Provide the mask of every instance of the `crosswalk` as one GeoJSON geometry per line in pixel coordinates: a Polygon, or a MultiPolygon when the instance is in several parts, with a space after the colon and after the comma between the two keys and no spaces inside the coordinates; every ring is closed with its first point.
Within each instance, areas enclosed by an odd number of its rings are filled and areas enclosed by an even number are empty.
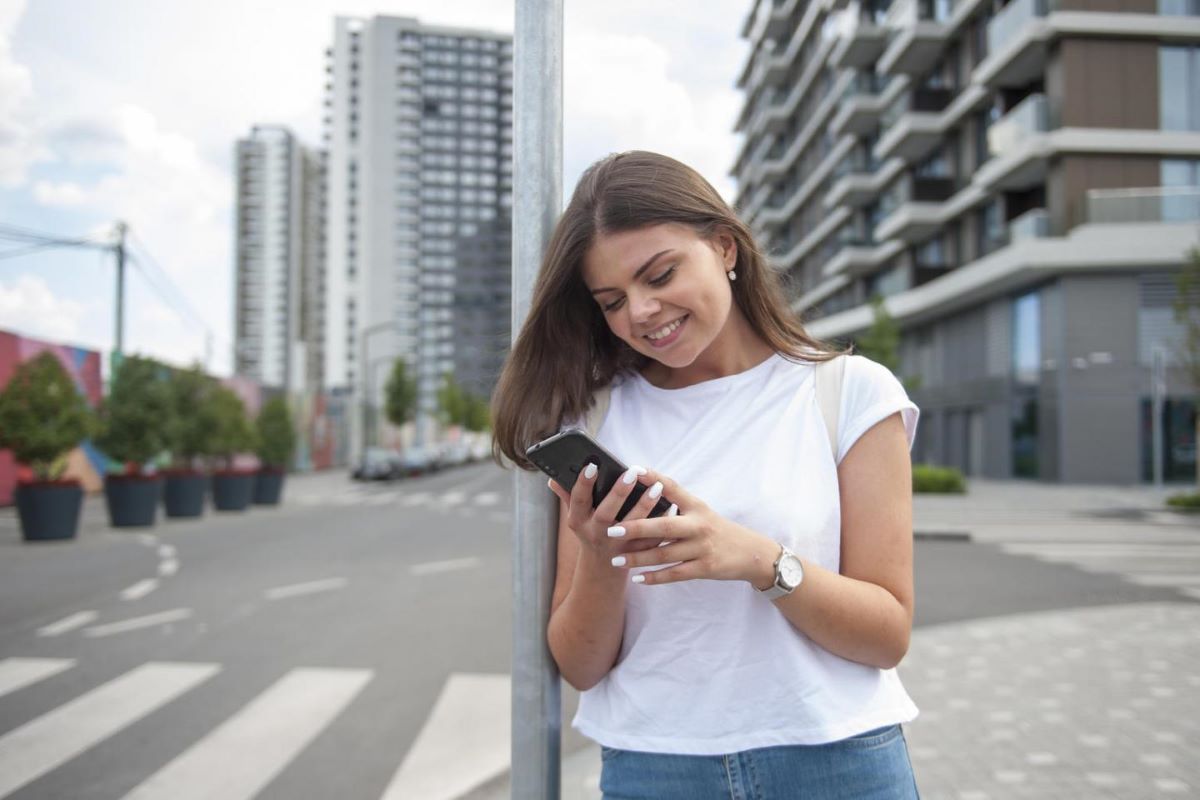
{"type": "Polygon", "coordinates": [[[395,505],[405,508],[425,507],[445,511],[453,510],[498,511],[502,500],[500,493],[495,491],[470,492],[455,488],[439,491],[400,491],[368,485],[352,485],[323,492],[299,495],[290,501],[296,504],[309,507],[330,506],[386,506],[395,505]]]}
{"type": "Polygon", "coordinates": [[[1070,565],[1088,572],[1118,575],[1129,582],[1143,586],[1173,588],[1190,597],[1200,599],[1200,538],[1195,542],[1031,542],[1001,544],[1000,548],[1009,554],[1033,557],[1046,562],[1070,565]]]}
{"type": "MultiPolygon", "coordinates": [[[[377,677],[372,669],[297,667],[286,672],[155,770],[125,795],[125,800],[250,800],[291,766],[303,760],[305,751],[377,677]]],[[[4,731],[6,704],[36,685],[81,667],[76,659],[38,658],[0,659],[0,798],[8,797],[114,737],[144,738],[146,731],[134,732],[135,725],[221,675],[226,668],[216,663],[147,662],[67,698],[22,725],[4,731]]],[[[395,755],[395,770],[381,798],[390,799],[452,800],[491,780],[509,767],[511,683],[508,675],[451,674],[427,720],[408,752],[395,755]]]]}

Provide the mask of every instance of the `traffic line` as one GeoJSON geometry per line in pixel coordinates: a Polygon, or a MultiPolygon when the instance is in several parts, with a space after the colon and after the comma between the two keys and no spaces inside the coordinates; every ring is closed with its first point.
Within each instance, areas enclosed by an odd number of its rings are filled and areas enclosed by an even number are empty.
{"type": "Polygon", "coordinates": [[[160,562],[159,567],[159,574],[164,577],[173,576],[178,572],[179,566],[178,560],[172,558],[160,562]]]}
{"type": "Polygon", "coordinates": [[[510,761],[511,723],[511,681],[508,675],[451,674],[430,715],[384,793],[382,800],[417,798],[424,800],[451,800],[462,796],[508,769],[510,761]]]}
{"type": "Polygon", "coordinates": [[[418,576],[436,574],[473,568],[481,564],[480,559],[473,557],[425,563],[410,566],[410,574],[418,576]]]}
{"type": "Polygon", "coordinates": [[[56,622],[47,625],[37,630],[37,635],[41,637],[57,636],[87,625],[98,617],[98,612],[89,610],[78,612],[56,622]]]}
{"type": "Polygon", "coordinates": [[[47,773],[201,683],[219,671],[218,665],[159,663],[152,662],[137,668],[0,737],[0,797],[6,796],[47,773]]]}
{"type": "Polygon", "coordinates": [[[314,581],[271,588],[264,591],[264,596],[270,600],[275,600],[344,588],[347,584],[347,580],[342,576],[314,581]]]}
{"type": "Polygon", "coordinates": [[[429,501],[431,497],[430,492],[418,492],[404,496],[401,501],[402,505],[407,506],[413,506],[425,503],[429,501]]]}
{"type": "Polygon", "coordinates": [[[15,658],[0,660],[0,697],[50,677],[71,668],[76,664],[75,660],[69,659],[15,658]]]}
{"type": "Polygon", "coordinates": [[[488,506],[497,504],[499,500],[499,493],[495,492],[486,492],[476,495],[474,501],[475,504],[488,506]]]}
{"type": "Polygon", "coordinates": [[[130,586],[121,592],[120,596],[122,600],[130,601],[140,599],[156,589],[158,586],[158,579],[145,579],[130,586]]]}
{"type": "Polygon", "coordinates": [[[442,494],[439,500],[442,505],[453,506],[463,503],[465,499],[465,494],[461,491],[453,491],[442,494]]]}
{"type": "Polygon", "coordinates": [[[84,635],[95,638],[107,636],[161,625],[183,620],[191,617],[193,612],[189,609],[176,609],[108,624],[88,628],[84,631],[84,635]]]}
{"type": "Polygon", "coordinates": [[[236,800],[253,798],[282,771],[357,695],[373,676],[370,670],[300,668],[291,671],[249,704],[125,796],[124,800],[206,800],[213,798],[236,800]]]}

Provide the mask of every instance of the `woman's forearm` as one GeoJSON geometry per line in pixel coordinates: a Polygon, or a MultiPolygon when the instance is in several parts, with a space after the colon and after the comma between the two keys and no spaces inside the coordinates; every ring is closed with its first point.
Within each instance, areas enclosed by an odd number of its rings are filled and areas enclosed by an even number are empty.
{"type": "MultiPolygon", "coordinates": [[[[881,586],[846,576],[821,567],[807,560],[802,560],[804,571],[803,581],[792,593],[773,602],[793,626],[821,647],[843,658],[883,669],[895,667],[907,652],[911,630],[911,616],[899,599],[881,586]]],[[[764,566],[761,577],[752,582],[760,589],[770,585],[774,579],[774,555],[756,560],[764,566]]],[[[779,546],[773,542],[766,546],[777,556],[779,546]]]]}
{"type": "Polygon", "coordinates": [[[626,582],[627,578],[623,570],[616,569],[607,561],[603,562],[586,547],[580,553],[569,593],[552,615],[548,627],[548,645],[564,679],[579,691],[590,689],[606,675],[617,659],[623,635],[626,582]]]}

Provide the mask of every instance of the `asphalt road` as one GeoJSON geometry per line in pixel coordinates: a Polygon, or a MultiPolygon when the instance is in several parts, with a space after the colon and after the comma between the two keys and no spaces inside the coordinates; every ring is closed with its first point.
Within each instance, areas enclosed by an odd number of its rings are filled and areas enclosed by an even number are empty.
{"type": "MultiPolygon", "coordinates": [[[[334,473],[291,480],[284,507],[160,524],[143,532],[108,529],[99,497],[88,499],[81,538],[68,544],[20,544],[12,510],[0,511],[0,798],[97,798],[147,797],[378,798],[391,791],[433,797],[448,756],[457,760],[460,786],[482,778],[507,745],[490,740],[506,698],[511,649],[510,476],[492,465],[479,465],[391,484],[357,485],[334,473]],[[476,744],[460,722],[453,735],[422,730],[433,719],[452,719],[459,705],[480,714],[476,744]],[[119,726],[104,716],[127,706],[100,692],[123,688],[146,708],[119,726]],[[151,677],[143,673],[146,664],[175,666],[151,677]],[[45,673],[21,683],[21,670],[45,673]]],[[[917,626],[1082,606],[1181,600],[1172,588],[1135,586],[1118,578],[1011,554],[991,545],[921,540],[916,547],[917,626]]],[[[563,751],[575,750],[583,741],[568,730],[563,751]]]]}

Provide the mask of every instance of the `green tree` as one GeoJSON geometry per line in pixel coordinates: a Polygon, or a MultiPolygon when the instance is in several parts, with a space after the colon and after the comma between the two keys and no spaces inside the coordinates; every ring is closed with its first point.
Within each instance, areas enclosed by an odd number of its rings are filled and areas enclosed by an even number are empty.
{"type": "Polygon", "coordinates": [[[490,429],[490,419],[489,404],[485,399],[474,395],[468,395],[468,405],[465,426],[468,430],[480,432],[490,429]]]}
{"type": "Polygon", "coordinates": [[[468,417],[469,396],[458,383],[454,376],[450,373],[446,373],[443,377],[443,383],[437,395],[439,415],[443,423],[449,425],[464,425],[468,417]]]}
{"type": "Polygon", "coordinates": [[[117,369],[99,416],[100,431],[95,440],[96,445],[127,472],[136,473],[141,471],[146,462],[168,449],[173,410],[166,370],[161,364],[144,357],[130,356],[123,359],[117,369]]]}
{"type": "MultiPolygon", "coordinates": [[[[1174,317],[1183,328],[1183,336],[1177,355],[1195,394],[1193,399],[1195,434],[1195,442],[1200,446],[1200,250],[1193,249],[1176,278],[1177,292],[1174,304],[1174,317]]],[[[1197,463],[1197,493],[1200,494],[1200,463],[1197,463]]]]}
{"type": "Polygon", "coordinates": [[[244,404],[238,395],[229,388],[218,385],[211,394],[209,401],[213,424],[206,450],[211,454],[223,459],[226,467],[231,466],[233,457],[237,454],[254,450],[256,443],[256,436],[247,416],[244,404]]]}
{"type": "Polygon", "coordinates": [[[264,404],[257,418],[258,444],[257,453],[264,466],[283,469],[289,466],[295,447],[296,436],[288,406],[283,397],[275,397],[264,404]]]}
{"type": "Polygon", "coordinates": [[[398,427],[411,420],[415,411],[417,396],[417,386],[414,378],[408,376],[406,363],[401,359],[397,359],[394,364],[385,388],[386,415],[389,422],[398,427]]]}
{"type": "Polygon", "coordinates": [[[168,431],[168,444],[175,467],[181,469],[193,469],[197,458],[209,454],[209,440],[215,425],[214,408],[210,398],[218,385],[215,379],[205,373],[198,363],[185,370],[173,370],[168,381],[171,407],[171,425],[168,431]]]}
{"type": "Polygon", "coordinates": [[[37,480],[58,480],[66,468],[66,458],[73,449],[92,434],[95,428],[95,419],[91,409],[55,356],[45,352],[17,367],[8,384],[0,393],[0,448],[11,449],[17,461],[31,467],[37,480]]]}
{"type": "MultiPolygon", "coordinates": [[[[900,365],[899,347],[901,338],[899,326],[888,310],[882,297],[876,295],[870,301],[873,314],[873,323],[855,343],[855,352],[881,364],[897,375],[900,365]]],[[[901,380],[908,390],[919,388],[921,378],[914,376],[901,380]]]]}

